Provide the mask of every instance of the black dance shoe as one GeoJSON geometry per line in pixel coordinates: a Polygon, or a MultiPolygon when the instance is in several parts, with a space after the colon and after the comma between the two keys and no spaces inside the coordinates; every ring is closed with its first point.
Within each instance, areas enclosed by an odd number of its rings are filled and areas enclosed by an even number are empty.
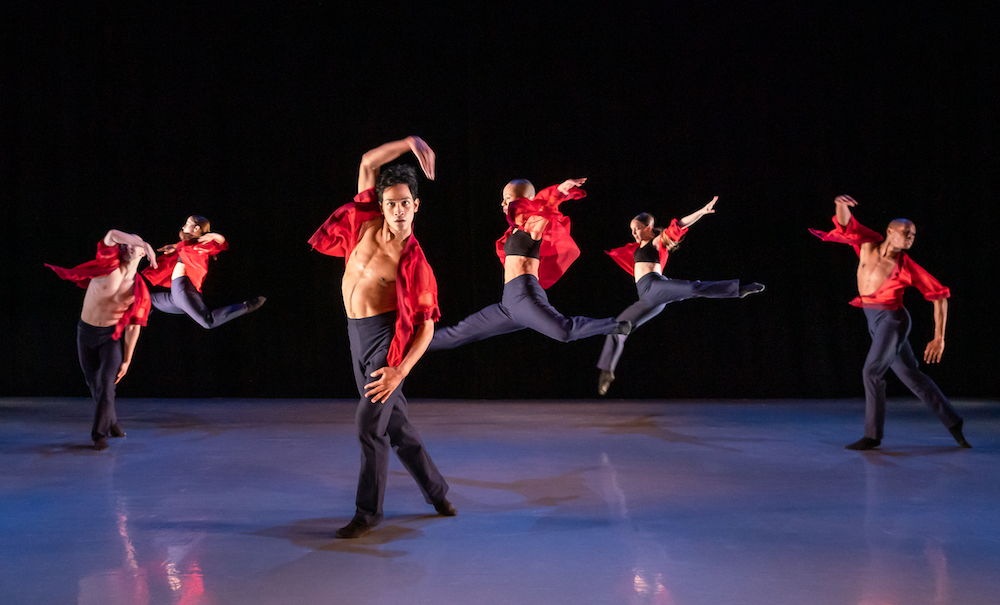
{"type": "Polygon", "coordinates": [[[110,437],[114,438],[118,438],[126,436],[126,432],[121,429],[117,423],[111,426],[109,432],[110,437]]]}
{"type": "Polygon", "coordinates": [[[633,327],[632,321],[625,320],[618,323],[618,326],[614,334],[623,335],[629,335],[633,327]]]}
{"type": "Polygon", "coordinates": [[[873,439],[866,437],[864,437],[856,442],[845,446],[845,449],[862,451],[874,449],[880,445],[880,439],[873,439]]]}
{"type": "Polygon", "coordinates": [[[752,283],[740,286],[739,291],[739,298],[744,298],[749,295],[759,293],[764,291],[766,287],[762,284],[757,282],[752,282],[752,283]]]}
{"type": "Polygon", "coordinates": [[[601,370],[598,385],[598,394],[602,396],[606,395],[609,389],[610,385],[615,379],[615,377],[613,373],[607,370],[601,370]]]}
{"type": "Polygon", "coordinates": [[[244,303],[247,307],[247,312],[250,313],[258,309],[266,302],[266,298],[262,296],[259,296],[254,299],[249,300],[244,303]]]}
{"type": "Polygon", "coordinates": [[[448,517],[457,515],[457,509],[446,499],[442,499],[441,501],[434,504],[434,507],[437,513],[442,516],[448,516],[448,517]]]}
{"type": "Polygon", "coordinates": [[[962,432],[962,428],[965,420],[960,420],[957,424],[948,429],[960,447],[965,448],[973,448],[966,440],[962,432]]]}
{"type": "Polygon", "coordinates": [[[363,537],[372,531],[373,527],[362,524],[353,520],[347,525],[337,530],[335,534],[337,538],[346,539],[355,539],[363,537]]]}

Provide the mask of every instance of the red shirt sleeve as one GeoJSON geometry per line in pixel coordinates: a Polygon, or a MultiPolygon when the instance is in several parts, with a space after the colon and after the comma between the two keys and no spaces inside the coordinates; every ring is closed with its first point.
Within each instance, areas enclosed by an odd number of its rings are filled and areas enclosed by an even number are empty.
{"type": "Polygon", "coordinates": [[[545,218],[548,222],[544,231],[540,250],[539,283],[545,290],[556,283],[580,255],[580,250],[570,235],[571,221],[557,209],[563,201],[581,199],[587,196],[585,191],[574,187],[566,194],[561,193],[556,185],[542,190],[532,199],[521,198],[513,201],[508,205],[508,229],[496,243],[496,253],[502,264],[505,260],[504,244],[518,224],[523,224],[526,219],[535,216],[545,218]]]}
{"type": "MultiPolygon", "coordinates": [[[[92,279],[108,275],[120,267],[119,250],[117,245],[107,246],[102,239],[98,244],[95,259],[69,269],[47,264],[60,278],[76,283],[79,287],[87,288],[92,279]]],[[[113,336],[113,340],[118,340],[126,327],[130,324],[146,326],[148,317],[151,307],[151,299],[148,288],[142,278],[136,274],[133,289],[135,299],[117,323],[113,336]]]]}
{"type": "Polygon", "coordinates": [[[374,188],[370,188],[357,194],[352,202],[347,203],[336,210],[313,235],[308,241],[311,246],[320,253],[331,256],[348,257],[357,243],[361,227],[363,223],[381,214],[374,188]]]}
{"type": "Polygon", "coordinates": [[[847,226],[841,226],[835,215],[833,218],[834,229],[828,232],[824,232],[813,229],[809,229],[810,233],[825,241],[848,244],[852,246],[856,253],[860,255],[860,246],[864,243],[875,243],[883,241],[883,236],[876,232],[860,224],[852,214],[850,221],[847,226]]]}
{"type": "Polygon", "coordinates": [[[397,306],[397,313],[394,336],[387,357],[387,363],[391,366],[399,365],[412,344],[416,324],[430,320],[436,322],[441,318],[438,303],[438,291],[435,276],[415,237],[411,235],[401,253],[396,282],[397,306]]]}
{"type": "Polygon", "coordinates": [[[74,282],[81,288],[87,288],[92,279],[105,276],[118,268],[120,264],[119,255],[119,249],[117,245],[107,246],[102,239],[97,245],[97,252],[94,259],[71,268],[64,268],[48,264],[43,265],[54,271],[61,279],[74,282]]]}
{"type": "Polygon", "coordinates": [[[670,224],[663,232],[664,235],[671,240],[678,243],[682,240],[688,231],[688,227],[681,227],[677,219],[672,219],[670,224]]]}
{"type": "Polygon", "coordinates": [[[927,301],[934,301],[950,297],[950,289],[944,286],[928,272],[915,262],[908,255],[904,255],[902,262],[902,270],[908,274],[906,277],[909,284],[917,288],[927,301]]]}
{"type": "Polygon", "coordinates": [[[621,247],[606,251],[607,254],[622,268],[631,275],[634,276],[634,252],[638,247],[638,243],[634,242],[621,247]]]}

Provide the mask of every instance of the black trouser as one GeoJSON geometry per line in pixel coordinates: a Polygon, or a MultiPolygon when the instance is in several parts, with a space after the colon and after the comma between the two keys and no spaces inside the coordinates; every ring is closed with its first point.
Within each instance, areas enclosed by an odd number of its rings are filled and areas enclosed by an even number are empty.
{"type": "Polygon", "coordinates": [[[911,318],[905,307],[897,310],[864,309],[872,342],[862,373],[866,396],[865,437],[882,440],[886,401],[886,384],[883,376],[890,368],[912,392],[939,417],[940,421],[948,428],[955,426],[961,419],[932,379],[921,371],[907,338],[911,327],[911,318]]]}
{"type": "Polygon", "coordinates": [[[384,403],[372,403],[365,395],[365,385],[378,379],[370,376],[373,371],[387,366],[387,355],[394,333],[395,311],[371,317],[347,320],[355,377],[360,399],[356,412],[356,426],[361,449],[361,467],[357,492],[355,521],[368,526],[375,526],[383,520],[383,502],[387,477],[390,447],[395,451],[402,464],[416,481],[428,503],[433,504],[445,499],[449,486],[427,453],[418,433],[408,420],[406,399],[402,392],[402,382],[384,403]]]}
{"type": "Polygon", "coordinates": [[[187,276],[180,276],[171,281],[171,288],[169,292],[159,291],[151,294],[152,305],[158,310],[172,314],[186,314],[205,329],[211,329],[243,315],[249,311],[245,302],[219,308],[213,311],[206,306],[200,293],[187,276]]]}
{"type": "Polygon", "coordinates": [[[114,405],[115,399],[116,378],[123,360],[122,344],[112,338],[116,326],[98,327],[85,323],[82,319],[78,322],[77,335],[78,357],[88,386],[96,405],[96,409],[91,438],[96,442],[108,439],[111,425],[118,423],[114,405]]]}

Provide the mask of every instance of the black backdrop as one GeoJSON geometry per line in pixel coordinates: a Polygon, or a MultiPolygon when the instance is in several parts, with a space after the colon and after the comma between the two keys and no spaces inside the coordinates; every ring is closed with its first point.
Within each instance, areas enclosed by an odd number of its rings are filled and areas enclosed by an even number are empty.
{"type": "MultiPolygon", "coordinates": [[[[492,248],[505,225],[497,203],[506,180],[525,176],[541,187],[572,177],[588,176],[586,200],[565,206],[583,255],[548,296],[564,314],[614,315],[636,299],[633,284],[602,251],[628,242],[628,219],[644,209],[664,219],[689,213],[719,194],[718,213],[697,224],[667,267],[668,277],[712,279],[736,277],[767,283],[767,293],[741,301],[692,301],[676,304],[631,336],[611,394],[622,397],[840,397],[861,395],[860,369],[869,341],[861,312],[845,304],[854,296],[855,259],[849,248],[813,239],[806,227],[828,227],[836,193],[856,196],[861,221],[880,231],[892,217],[909,216],[920,229],[912,256],[953,290],[945,361],[928,370],[950,396],[997,397],[997,329],[992,290],[996,275],[997,70],[994,26],[985,3],[882,9],[869,2],[838,2],[824,8],[801,2],[586,4],[564,9],[499,7],[494,2],[396,7],[367,3],[277,3],[271,8],[180,7],[172,3],[83,3],[73,9],[40,3],[4,3],[0,186],[5,240],[0,295],[0,395],[86,396],[73,338],[83,292],[43,268],[43,261],[68,266],[90,259],[96,242],[110,227],[136,232],[158,246],[172,241],[188,214],[205,214],[232,245],[211,267],[204,298],[214,307],[262,294],[269,300],[259,312],[208,332],[186,318],[153,314],[120,397],[355,397],[338,284],[344,261],[313,253],[304,241],[332,210],[355,193],[357,162],[366,149],[409,134],[420,134],[438,153],[438,181],[423,184],[415,230],[438,277],[444,326],[500,298],[502,270],[492,248]]],[[[526,331],[424,358],[406,384],[409,396],[456,398],[577,398],[594,396],[600,338],[564,345],[526,331]]],[[[916,324],[910,339],[919,352],[932,334],[931,306],[912,290],[906,299],[916,324]]]]}

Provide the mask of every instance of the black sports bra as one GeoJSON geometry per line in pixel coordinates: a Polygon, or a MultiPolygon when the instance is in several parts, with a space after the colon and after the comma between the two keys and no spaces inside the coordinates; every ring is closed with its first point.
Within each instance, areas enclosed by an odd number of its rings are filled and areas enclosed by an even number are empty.
{"type": "Polygon", "coordinates": [[[653,244],[651,240],[647,245],[638,247],[635,249],[633,254],[634,262],[639,262],[660,263],[659,252],[653,244]]]}
{"type": "Polygon", "coordinates": [[[530,258],[539,259],[540,255],[541,240],[534,240],[527,232],[517,229],[507,238],[504,244],[504,252],[506,256],[522,256],[530,258]]]}

